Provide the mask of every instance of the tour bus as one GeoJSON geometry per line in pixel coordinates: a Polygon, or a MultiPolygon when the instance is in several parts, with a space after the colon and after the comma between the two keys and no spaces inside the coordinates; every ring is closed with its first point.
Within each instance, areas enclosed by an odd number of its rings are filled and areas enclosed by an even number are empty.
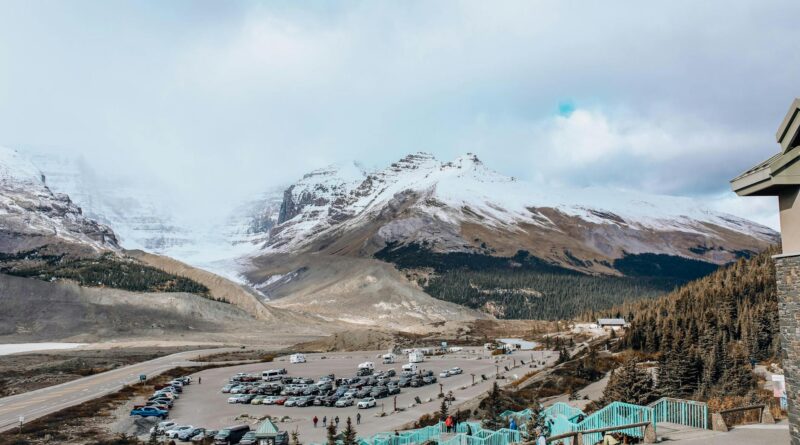
{"type": "Polygon", "coordinates": [[[297,353],[290,356],[290,363],[294,364],[301,363],[305,363],[306,359],[305,355],[301,353],[297,353]]]}

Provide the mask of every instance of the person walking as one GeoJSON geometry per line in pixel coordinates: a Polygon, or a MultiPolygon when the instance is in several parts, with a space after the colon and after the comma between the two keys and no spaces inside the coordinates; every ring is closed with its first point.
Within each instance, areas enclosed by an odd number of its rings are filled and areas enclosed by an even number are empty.
{"type": "Polygon", "coordinates": [[[452,415],[448,415],[448,416],[445,421],[446,431],[448,433],[452,432],[453,423],[453,419],[452,415]]]}
{"type": "Polygon", "coordinates": [[[517,424],[515,418],[511,417],[509,424],[509,429],[513,431],[515,431],[517,428],[517,424]]]}
{"type": "Polygon", "coordinates": [[[361,420],[361,416],[360,412],[358,412],[356,417],[357,425],[359,425],[361,420]]]}
{"type": "Polygon", "coordinates": [[[324,416],[322,420],[322,422],[323,426],[327,425],[327,416],[324,416]]]}
{"type": "Polygon", "coordinates": [[[201,384],[202,382],[202,377],[198,376],[198,384],[201,384]]]}
{"type": "Polygon", "coordinates": [[[335,423],[337,427],[337,429],[340,421],[340,420],[338,416],[339,415],[337,415],[334,420],[335,423]]]}
{"type": "Polygon", "coordinates": [[[541,429],[537,429],[536,432],[537,436],[538,436],[536,440],[536,445],[547,445],[547,440],[543,433],[542,433],[541,429]]]}
{"type": "Polygon", "coordinates": [[[318,421],[319,420],[317,416],[315,415],[312,420],[314,427],[315,428],[317,427],[318,421]]]}
{"type": "Polygon", "coordinates": [[[472,434],[472,430],[470,425],[468,424],[467,423],[466,434],[467,436],[471,436],[472,434]]]}

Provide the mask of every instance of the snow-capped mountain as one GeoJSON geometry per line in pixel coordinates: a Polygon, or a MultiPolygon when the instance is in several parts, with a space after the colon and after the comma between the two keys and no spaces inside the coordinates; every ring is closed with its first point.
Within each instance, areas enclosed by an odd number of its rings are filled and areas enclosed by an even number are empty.
{"type": "Polygon", "coordinates": [[[33,164],[43,172],[50,188],[57,192],[69,195],[83,210],[86,215],[113,228],[118,235],[123,246],[129,249],[141,249],[162,254],[170,249],[182,246],[192,242],[192,233],[175,221],[174,206],[168,199],[169,194],[164,193],[156,187],[146,186],[151,180],[145,181],[99,174],[83,158],[54,151],[40,150],[26,153],[33,164]]]}
{"type": "Polygon", "coordinates": [[[519,250],[527,250],[534,255],[571,268],[609,272],[608,260],[635,253],[659,253],[695,258],[718,263],[728,262],[744,251],[756,252],[777,241],[779,235],[771,229],[735,216],[711,211],[693,199],[608,189],[549,189],[500,174],[488,168],[474,155],[468,154],[450,162],[442,162],[425,153],[417,153],[404,158],[381,171],[370,173],[352,165],[336,166],[311,172],[285,191],[277,226],[272,229],[264,254],[320,251],[368,256],[390,243],[424,243],[437,252],[466,251],[510,256],[519,250]]]}
{"type": "Polygon", "coordinates": [[[29,160],[13,149],[0,147],[0,251],[7,253],[22,252],[47,246],[54,252],[63,253],[68,252],[77,254],[94,253],[119,249],[117,238],[110,228],[91,219],[84,215],[81,208],[74,203],[68,195],[51,191],[47,184],[45,175],[29,160]]]}

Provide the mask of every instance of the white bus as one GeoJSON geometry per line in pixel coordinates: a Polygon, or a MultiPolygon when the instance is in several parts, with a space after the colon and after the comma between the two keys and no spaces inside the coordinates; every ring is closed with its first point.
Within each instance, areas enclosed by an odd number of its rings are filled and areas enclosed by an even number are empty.
{"type": "Polygon", "coordinates": [[[301,353],[297,353],[290,356],[290,363],[294,364],[301,363],[305,363],[306,359],[305,355],[301,353]]]}
{"type": "Polygon", "coordinates": [[[419,363],[424,361],[424,356],[423,352],[419,351],[413,351],[408,354],[408,361],[411,363],[419,363]]]}

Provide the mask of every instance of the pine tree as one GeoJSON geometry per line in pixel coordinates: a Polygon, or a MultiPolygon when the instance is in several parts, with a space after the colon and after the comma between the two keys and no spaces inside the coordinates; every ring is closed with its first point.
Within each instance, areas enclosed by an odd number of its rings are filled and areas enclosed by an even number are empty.
{"type": "Polygon", "coordinates": [[[342,433],[343,439],[343,445],[357,445],[357,438],[356,440],[357,435],[356,431],[353,427],[350,416],[346,420],[346,424],[345,428],[342,433]]]}
{"type": "Polygon", "coordinates": [[[501,417],[502,411],[502,404],[501,395],[498,383],[495,381],[487,399],[486,398],[487,408],[487,415],[483,423],[485,428],[493,430],[497,430],[503,426],[503,421],[501,417]]]}
{"type": "Polygon", "coordinates": [[[298,428],[295,428],[291,433],[290,444],[293,445],[302,445],[299,438],[299,432],[298,428]]]}
{"type": "Polygon", "coordinates": [[[732,349],[730,356],[730,366],[726,369],[721,378],[720,387],[721,392],[726,395],[745,396],[751,394],[756,382],[749,363],[746,356],[745,347],[740,344],[736,344],[732,349]]]}
{"type": "Polygon", "coordinates": [[[606,404],[617,401],[641,405],[645,405],[656,398],[657,394],[654,387],[653,380],[649,372],[638,367],[637,362],[634,358],[629,358],[622,367],[613,371],[603,395],[602,402],[606,404]]]}
{"type": "Polygon", "coordinates": [[[529,407],[531,414],[530,418],[526,423],[525,428],[530,440],[535,439],[535,433],[538,429],[544,436],[550,436],[550,424],[547,420],[543,405],[542,405],[539,400],[535,395],[529,407]]]}
{"type": "Polygon", "coordinates": [[[448,411],[448,407],[447,398],[443,398],[441,402],[439,413],[440,414],[440,418],[443,422],[446,419],[449,413],[448,411]]]}
{"type": "Polygon", "coordinates": [[[327,445],[337,445],[337,430],[335,425],[332,419],[331,418],[330,422],[327,427],[327,445]]]}

